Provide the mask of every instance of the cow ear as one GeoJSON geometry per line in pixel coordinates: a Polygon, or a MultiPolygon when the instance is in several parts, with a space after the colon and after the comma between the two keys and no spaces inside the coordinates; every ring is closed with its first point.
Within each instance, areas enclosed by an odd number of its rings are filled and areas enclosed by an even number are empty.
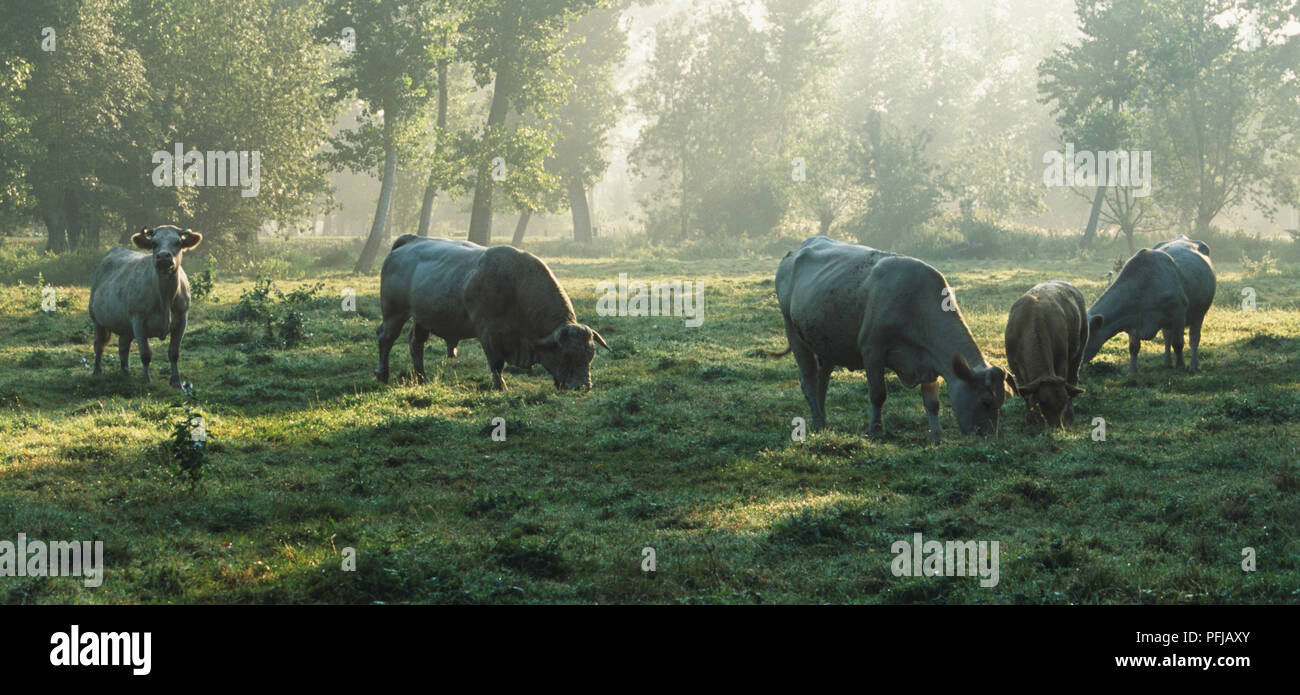
{"type": "Polygon", "coordinates": [[[553,333],[538,341],[533,346],[534,350],[539,351],[545,351],[553,349],[557,346],[557,341],[556,334],[553,333]]]}
{"type": "Polygon", "coordinates": [[[146,227],[131,237],[132,242],[139,248],[147,250],[152,250],[155,246],[152,236],[151,231],[146,227]]]}
{"type": "Polygon", "coordinates": [[[952,362],[952,370],[958,378],[964,381],[970,381],[974,379],[974,375],[965,359],[959,355],[954,355],[952,362]]]}
{"type": "Polygon", "coordinates": [[[187,228],[181,235],[181,249],[191,249],[197,246],[202,240],[202,235],[187,228]]]}
{"type": "Polygon", "coordinates": [[[1068,394],[1070,398],[1073,398],[1085,392],[1085,391],[1072,384],[1066,384],[1066,389],[1068,394]]]}
{"type": "Polygon", "coordinates": [[[1098,314],[1093,316],[1089,320],[1088,325],[1090,333],[1099,332],[1104,324],[1105,318],[1103,315],[1098,314]]]}

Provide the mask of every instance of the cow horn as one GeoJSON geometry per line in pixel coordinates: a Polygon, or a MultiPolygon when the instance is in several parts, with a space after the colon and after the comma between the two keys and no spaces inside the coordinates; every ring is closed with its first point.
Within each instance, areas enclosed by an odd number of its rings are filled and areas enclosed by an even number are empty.
{"type": "Polygon", "coordinates": [[[612,352],[612,350],[603,338],[595,329],[591,329],[593,339],[599,344],[607,350],[612,352]]]}

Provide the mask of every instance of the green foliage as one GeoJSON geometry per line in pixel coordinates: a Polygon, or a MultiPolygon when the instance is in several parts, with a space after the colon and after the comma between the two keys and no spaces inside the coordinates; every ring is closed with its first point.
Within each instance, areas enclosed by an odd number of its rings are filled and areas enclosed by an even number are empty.
{"type": "Polygon", "coordinates": [[[274,282],[268,278],[262,278],[255,282],[254,286],[242,293],[235,308],[229,315],[229,319],[264,327],[264,334],[257,342],[249,346],[250,350],[273,348],[293,349],[306,343],[312,335],[305,330],[305,318],[302,310],[305,305],[315,300],[324,283],[299,287],[286,294],[277,289],[274,282]]]}
{"type": "Polygon", "coordinates": [[[0,55],[21,57],[32,70],[15,106],[36,146],[18,160],[24,163],[33,200],[26,218],[44,223],[52,252],[100,247],[104,230],[136,229],[163,221],[203,231],[208,246],[230,244],[227,229],[243,239],[267,221],[301,218],[326,196],[325,168],[314,158],[336,114],[326,87],[326,57],[314,44],[311,28],[317,23],[318,3],[282,3],[277,0],[249,0],[238,7],[193,0],[141,3],[124,0],[76,0],[56,3],[3,2],[0,55]],[[152,184],[150,152],[171,151],[183,139],[185,150],[259,152],[262,159],[258,194],[245,198],[239,186],[166,187],[152,184]],[[45,26],[57,27],[57,51],[43,52],[37,39],[45,26]]]}
{"type": "Polygon", "coordinates": [[[926,158],[925,151],[931,135],[923,130],[905,134],[882,124],[878,113],[869,122],[857,155],[863,183],[871,188],[866,210],[855,223],[855,234],[860,241],[881,248],[891,248],[900,241],[916,234],[922,225],[939,214],[944,195],[940,184],[938,167],[926,158]]]}
{"type": "Polygon", "coordinates": [[[700,235],[746,236],[767,234],[783,219],[790,204],[791,157],[800,155],[788,146],[810,104],[816,102],[820,73],[831,66],[827,58],[833,44],[824,3],[767,3],[780,24],[759,28],[738,4],[720,4],[706,12],[686,11],[673,17],[670,24],[657,32],[654,55],[645,76],[635,87],[631,101],[649,119],[628,159],[635,172],[658,178],[663,185],[648,202],[648,231],[660,238],[671,235],[682,241],[700,235]]]}
{"type": "Polygon", "coordinates": [[[212,293],[215,276],[216,263],[214,256],[210,255],[206,258],[204,269],[190,278],[191,298],[195,301],[201,301],[212,293]]]}
{"type": "Polygon", "coordinates": [[[173,424],[171,436],[162,446],[167,468],[175,480],[194,486],[203,479],[208,447],[207,423],[192,385],[185,383],[183,387],[185,394],[183,402],[172,406],[173,409],[180,411],[173,424]]]}

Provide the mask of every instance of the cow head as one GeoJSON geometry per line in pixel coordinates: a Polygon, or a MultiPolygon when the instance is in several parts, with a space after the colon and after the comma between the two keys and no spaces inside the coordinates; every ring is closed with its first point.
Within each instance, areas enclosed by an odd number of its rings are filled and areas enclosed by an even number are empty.
{"type": "Polygon", "coordinates": [[[1106,320],[1104,316],[1100,314],[1091,314],[1088,319],[1089,335],[1088,341],[1085,345],[1083,355],[1083,362],[1090,362],[1100,349],[1111,336],[1102,334],[1102,330],[1105,325],[1106,320]]]}
{"type": "Polygon", "coordinates": [[[1038,412],[1050,427],[1060,429],[1064,427],[1063,415],[1071,399],[1084,391],[1067,382],[1064,378],[1057,376],[1039,377],[1028,384],[1020,385],[1017,390],[1020,396],[1024,397],[1031,413],[1038,412]]]}
{"type": "Polygon", "coordinates": [[[950,400],[958,426],[963,434],[974,433],[987,436],[995,433],[997,429],[999,412],[1007,396],[1009,376],[1005,370],[997,366],[972,368],[962,356],[956,354],[952,360],[952,369],[956,378],[948,384],[950,400]]]}
{"type": "Polygon", "coordinates": [[[596,343],[609,350],[609,346],[598,332],[583,324],[563,324],[548,336],[533,345],[534,356],[552,376],[557,390],[591,388],[590,365],[594,357],[596,343]]]}
{"type": "Polygon", "coordinates": [[[161,274],[175,274],[180,265],[184,251],[195,247],[202,241],[202,235],[189,229],[182,230],[173,226],[160,226],[153,229],[146,228],[132,236],[132,242],[139,248],[152,251],[155,268],[161,274]]]}

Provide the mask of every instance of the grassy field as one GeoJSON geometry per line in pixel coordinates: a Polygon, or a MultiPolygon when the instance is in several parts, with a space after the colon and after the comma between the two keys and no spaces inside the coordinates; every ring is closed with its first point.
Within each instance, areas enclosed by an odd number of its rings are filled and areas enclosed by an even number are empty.
{"type": "MultiPolygon", "coordinates": [[[[255,347],[263,328],[235,317],[241,296],[255,280],[218,277],[213,296],[195,303],[181,360],[183,377],[194,383],[210,438],[202,482],[192,485],[174,480],[162,452],[184,397],[166,384],[165,345],[155,342],[155,383],[144,386],[134,348],[130,376],[93,377],[86,286],[58,287],[61,309],[44,314],[39,289],[27,283],[0,291],[0,539],[104,540],[106,573],[102,587],[83,590],[79,579],[0,578],[0,603],[275,602],[577,602],[1300,603],[1300,382],[1300,274],[1294,266],[1257,278],[1220,259],[1218,298],[1206,321],[1200,375],[1175,374],[1163,367],[1163,350],[1146,343],[1137,380],[1127,377],[1127,341],[1117,336],[1083,373],[1075,427],[1044,436],[1025,430],[1023,401],[1007,401],[997,438],[961,437],[943,393],[944,443],[930,446],[919,393],[891,379],[883,441],[864,437],[869,408],[862,374],[836,371],[828,397],[830,430],[792,442],[790,419],[808,416],[792,357],[770,358],[761,349],[785,347],[772,284],[775,255],[728,261],[662,261],[560,258],[543,255],[572,297],[580,319],[600,331],[614,350],[597,354],[590,393],[556,393],[543,369],[505,375],[510,391],[494,394],[481,350],[471,341],[449,362],[436,338],[428,348],[429,383],[411,384],[404,341],[393,351],[394,384],[374,380],[378,280],[326,269],[275,284],[283,292],[324,283],[316,296],[300,305],[308,338],[294,349],[255,347]],[[687,329],[680,318],[597,317],[596,283],[623,273],[638,279],[684,279],[705,282],[705,324],[687,329]],[[917,532],[929,539],[1000,541],[1000,582],[986,589],[974,577],[894,577],[890,545],[917,532]],[[641,571],[642,547],[655,548],[657,572],[641,571]],[[1244,286],[1256,290],[1257,311],[1240,309],[1244,286]],[[343,548],[356,549],[356,572],[341,571],[343,548]],[[1240,567],[1246,546],[1257,551],[1257,572],[1240,567]],[[490,438],[496,416],[507,421],[507,441],[490,438]],[[342,311],[340,295],[356,289],[356,313],[342,311]],[[1106,419],[1106,441],[1090,437],[1095,416],[1106,419]]],[[[1046,278],[1072,281],[1091,303],[1101,292],[1106,261],[939,261],[988,360],[1005,365],[1002,335],[1008,308],[1023,291],[1046,278]]]]}

